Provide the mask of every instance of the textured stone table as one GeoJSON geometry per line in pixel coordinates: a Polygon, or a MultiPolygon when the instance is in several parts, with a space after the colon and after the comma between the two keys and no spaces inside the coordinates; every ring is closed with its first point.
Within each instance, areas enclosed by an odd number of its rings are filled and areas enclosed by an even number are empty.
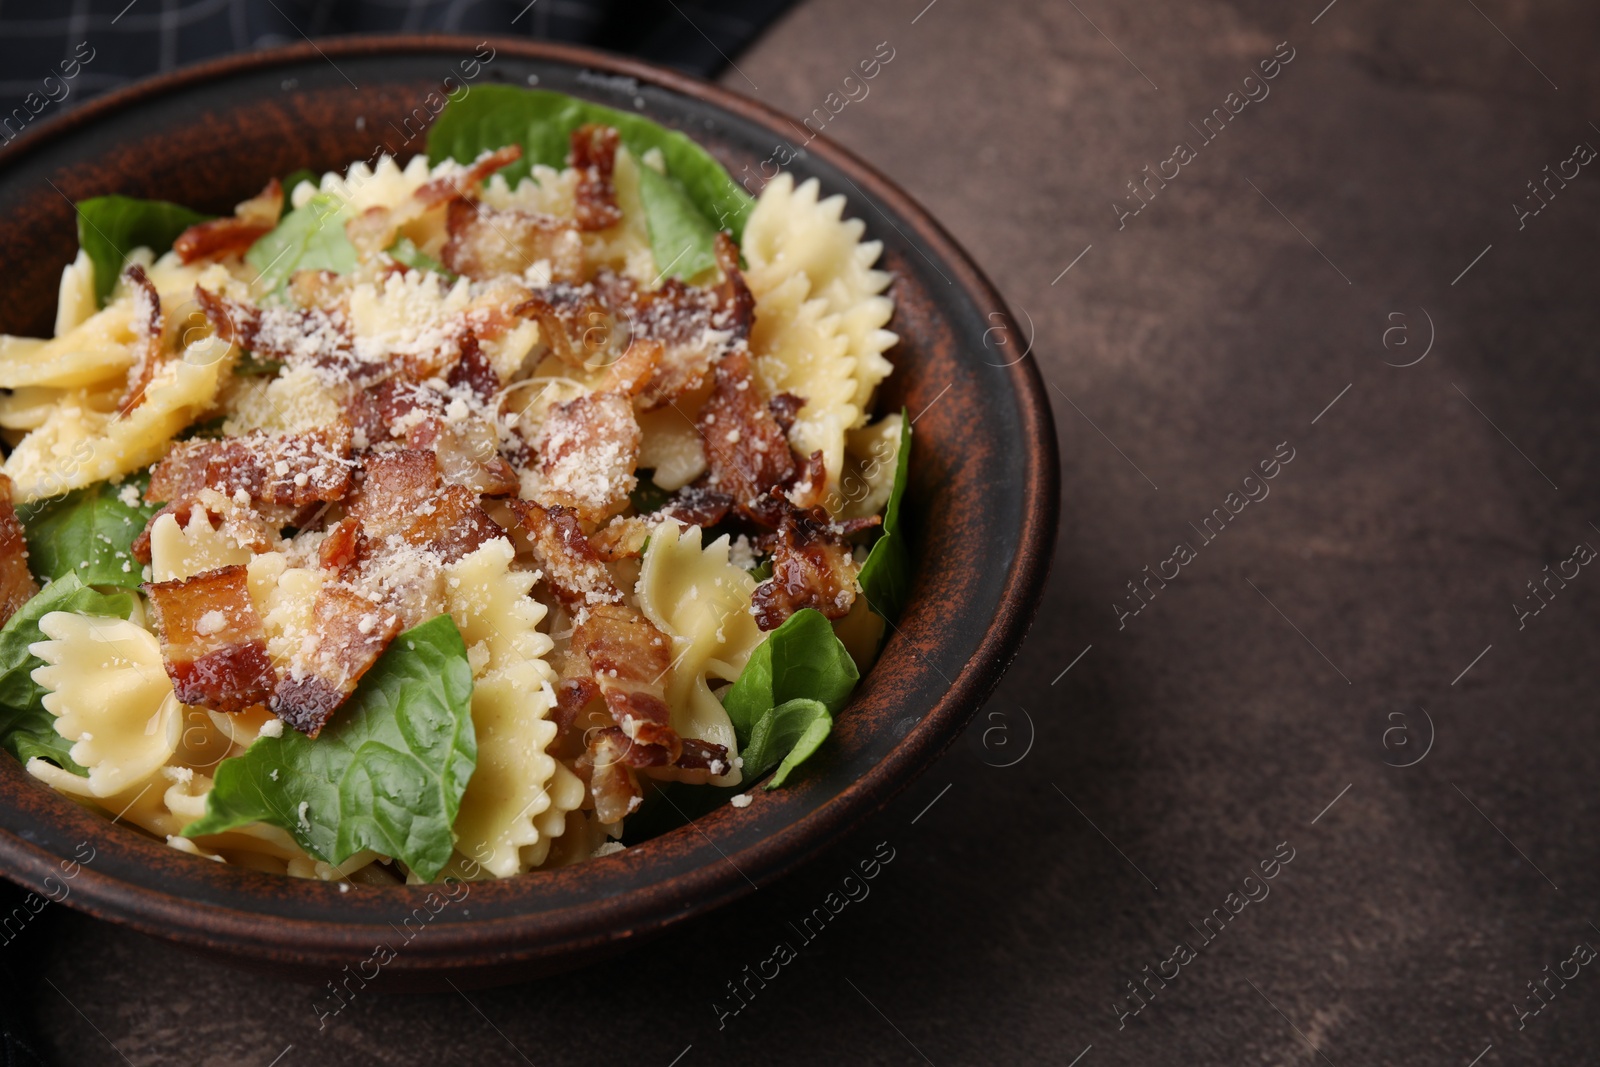
{"type": "Polygon", "coordinates": [[[895,58],[825,129],[919,196],[975,255],[1031,326],[1059,424],[1066,493],[1056,564],[1039,622],[999,693],[961,743],[881,816],[795,877],[610,964],[521,987],[428,997],[370,995],[318,1033],[309,990],[244,975],[59,909],[39,967],[84,1013],[39,982],[34,1011],[60,1063],[151,1064],[755,1063],[948,1064],[1581,1064],[1599,1059],[1600,977],[1574,946],[1600,942],[1600,867],[1595,863],[1599,573],[1575,547],[1600,544],[1597,181],[1573,147],[1600,143],[1600,13],[1591,5],[1472,0],[1394,5],[1371,0],[1008,3],[818,0],[782,21],[722,80],[798,116],[824,104],[852,66],[887,40],[895,58]],[[876,882],[719,1031],[726,989],[883,841],[895,856],[876,882]],[[1535,1001],[1526,983],[1559,970],[1573,976],[1535,1001]]]}

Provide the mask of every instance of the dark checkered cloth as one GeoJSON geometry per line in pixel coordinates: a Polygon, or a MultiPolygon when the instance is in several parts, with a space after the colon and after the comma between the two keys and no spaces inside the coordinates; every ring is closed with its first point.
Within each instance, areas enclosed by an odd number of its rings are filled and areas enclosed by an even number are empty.
{"type": "Polygon", "coordinates": [[[26,104],[41,120],[94,95],[202,59],[341,34],[436,32],[529,37],[590,45],[639,57],[703,76],[716,74],[793,0],[397,0],[19,0],[0,0],[0,115],[26,104]]]}

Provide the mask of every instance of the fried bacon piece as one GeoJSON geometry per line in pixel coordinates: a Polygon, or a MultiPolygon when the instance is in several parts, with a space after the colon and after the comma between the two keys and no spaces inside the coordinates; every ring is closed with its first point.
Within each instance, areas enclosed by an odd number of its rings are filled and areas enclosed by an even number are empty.
{"type": "Polygon", "coordinates": [[[772,575],[752,592],[752,610],[760,630],[771,631],[799,609],[814,608],[832,620],[847,615],[856,597],[856,567],[846,536],[879,523],[877,517],[834,525],[821,507],[804,511],[790,507],[781,520],[772,559],[772,575]]]}
{"type": "Polygon", "coordinates": [[[800,411],[806,403],[805,399],[789,392],[782,392],[773,396],[768,402],[768,407],[779,426],[786,435],[790,432],[800,411]]]}
{"type": "Polygon", "coordinates": [[[469,327],[464,333],[459,344],[460,356],[448,375],[447,384],[453,388],[464,386],[485,405],[493,404],[502,384],[498,375],[487,355],[483,352],[477,333],[469,327]]]}
{"type": "Polygon", "coordinates": [[[797,509],[808,510],[821,506],[826,496],[826,469],[822,451],[816,450],[798,466],[793,479],[787,490],[787,498],[797,509]]]}
{"type": "Polygon", "coordinates": [[[591,123],[578,127],[571,135],[570,164],[578,171],[578,181],[575,193],[575,216],[579,230],[590,231],[604,230],[620,223],[623,217],[612,181],[616,150],[621,142],[619,132],[613,127],[591,123]]]}
{"type": "Polygon", "coordinates": [[[513,468],[499,453],[499,441],[494,427],[482,419],[467,418],[451,424],[434,417],[419,422],[407,436],[407,447],[415,449],[434,449],[438,465],[445,482],[467,487],[480,494],[497,496],[517,493],[520,482],[513,468]]]}
{"type": "Polygon", "coordinates": [[[282,213],[283,191],[280,181],[274,176],[257,196],[238,204],[233,215],[197,224],[184,231],[173,243],[173,249],[184,264],[242,254],[258,239],[276,227],[282,213]]]}
{"type": "Polygon", "coordinates": [[[362,553],[364,538],[359,520],[348,516],[327,529],[326,536],[318,546],[318,559],[320,567],[337,572],[343,572],[355,564],[362,553]]]}
{"type": "Polygon", "coordinates": [[[340,424],[298,435],[257,430],[237,437],[180,442],[153,468],[146,498],[171,503],[192,500],[204,489],[211,489],[231,498],[242,490],[254,501],[295,507],[342,500],[351,489],[355,464],[349,459],[350,431],[340,424]]]}
{"type": "Polygon", "coordinates": [[[505,533],[479,505],[477,493],[467,486],[443,484],[433,452],[405,449],[367,455],[362,462],[363,480],[347,502],[348,516],[357,520],[378,553],[395,537],[403,544],[426,549],[439,555],[443,563],[452,562],[505,533]]]}
{"type": "Polygon", "coordinates": [[[600,558],[609,562],[641,555],[652,530],[662,517],[687,525],[708,527],[724,521],[733,506],[732,498],[701,486],[689,486],[680,490],[656,512],[648,516],[619,516],[589,537],[590,544],[600,558]]]}
{"type": "Polygon", "coordinates": [[[159,293],[140,265],[132,263],[123,273],[123,281],[133,291],[134,309],[130,327],[136,338],[137,356],[129,372],[127,389],[118,406],[118,414],[125,417],[145,399],[146,392],[163,360],[164,354],[163,337],[165,325],[159,293]]]}
{"type": "Polygon", "coordinates": [[[503,274],[521,274],[539,261],[548,261],[554,280],[577,283],[584,273],[583,246],[574,223],[551,216],[510,210],[496,210],[466,199],[453,199],[449,205],[446,224],[449,238],[440,255],[447,268],[477,281],[503,274]]]}
{"type": "MultiPolygon", "coordinates": [[[[390,373],[390,360],[365,360],[357,355],[347,321],[339,307],[312,306],[300,308],[278,305],[260,308],[228,298],[196,286],[195,298],[220,339],[252,352],[259,360],[277,360],[291,367],[310,366],[329,379],[363,385],[376,381],[390,373]]],[[[301,275],[320,284],[321,272],[297,272],[292,287],[301,298],[301,275]]]]}
{"type": "Polygon", "coordinates": [[[248,592],[246,567],[236,564],[188,578],[144,585],[161,639],[163,657],[177,697],[182,703],[232,713],[267,702],[277,682],[267,651],[263,626],[248,592]]]}
{"type": "Polygon", "coordinates": [[[664,347],[660,342],[644,338],[635,338],[623,354],[606,367],[606,374],[595,389],[600,392],[607,392],[630,396],[638,395],[654,380],[664,356],[664,347]]]}
{"type": "Polygon", "coordinates": [[[769,494],[773,487],[791,483],[796,469],[786,436],[762,398],[760,389],[753,376],[749,352],[741,350],[727,353],[716,366],[715,386],[698,419],[709,469],[708,486],[733,498],[738,509],[744,516],[769,527],[776,527],[782,516],[782,505],[769,494]]]}
{"type": "Polygon", "coordinates": [[[630,740],[641,745],[659,746],[666,750],[665,764],[677,761],[683,743],[671,725],[671,711],[665,699],[665,678],[672,665],[672,641],[639,611],[621,604],[600,604],[592,607],[575,626],[568,655],[586,666],[611,715],[630,740]]]}
{"type": "Polygon", "coordinates": [[[755,299],[744,280],[739,265],[740,250],[727,232],[719,232],[714,239],[714,256],[724,277],[716,290],[720,301],[719,327],[732,330],[740,339],[748,339],[753,320],[755,299]]]}
{"type": "Polygon", "coordinates": [[[27,565],[28,554],[23,528],[16,515],[13,504],[13,484],[9,477],[0,473],[0,625],[4,624],[22,605],[39,591],[27,565]]]}
{"type": "Polygon", "coordinates": [[[579,771],[588,777],[590,792],[595,804],[595,815],[602,823],[616,823],[637,809],[642,799],[635,775],[626,762],[629,753],[634,747],[620,729],[613,727],[595,731],[589,738],[587,749],[579,761],[579,771]]]}
{"type": "Polygon", "coordinates": [[[531,319],[538,324],[541,338],[552,355],[574,368],[593,369],[603,364],[619,328],[615,315],[594,286],[554,283],[536,289],[513,309],[513,314],[531,319]]]}
{"type": "Polygon", "coordinates": [[[269,707],[290,726],[314,738],[401,629],[401,616],[342,585],[331,583],[320,589],[313,609],[312,636],[309,649],[296,652],[272,694],[269,707]]]}
{"type": "Polygon", "coordinates": [[[449,175],[434,179],[418,188],[413,197],[427,209],[448,202],[475,196],[479,185],[495,172],[520,160],[522,156],[522,147],[518,145],[509,145],[482,155],[458,175],[449,175]]]}
{"type": "Polygon", "coordinates": [[[592,393],[552,406],[533,444],[538,455],[539,488],[537,494],[540,503],[571,508],[585,521],[600,522],[623,508],[636,482],[634,472],[643,435],[628,397],[614,393],[592,393]]]}
{"type": "Polygon", "coordinates": [[[652,376],[637,390],[636,402],[643,411],[658,408],[702,386],[716,360],[748,337],[748,325],[742,331],[724,319],[717,292],[692,287],[678,279],[668,278],[653,290],[641,290],[632,280],[602,269],[591,285],[602,305],[617,319],[626,321],[633,344],[643,339],[661,342],[662,351],[652,376]]]}
{"type": "Polygon", "coordinates": [[[576,515],[572,510],[559,506],[546,507],[530,501],[512,500],[508,503],[530,541],[535,558],[552,590],[569,612],[576,615],[594,607],[621,603],[622,598],[601,558],[590,544],[576,515]]]}

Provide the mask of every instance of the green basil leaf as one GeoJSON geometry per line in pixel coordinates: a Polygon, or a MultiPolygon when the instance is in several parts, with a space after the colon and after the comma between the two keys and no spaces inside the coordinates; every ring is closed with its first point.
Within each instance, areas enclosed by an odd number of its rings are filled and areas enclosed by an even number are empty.
{"type": "Polygon", "coordinates": [[[755,202],[708,152],[688,136],[634,114],[601,106],[556,92],[487,84],[446,106],[428,133],[429,160],[433,164],[449,159],[468,164],[484,152],[515,144],[523,147],[523,158],[500,172],[513,187],[536,163],[562,169],[569,153],[571,132],[586,123],[600,123],[616,128],[636,162],[652,148],[661,150],[667,176],[645,174],[650,168],[640,163],[641,191],[658,269],[680,278],[689,277],[712,264],[710,238],[719,229],[728,229],[737,241],[755,202]]]}
{"type": "Polygon", "coordinates": [[[471,715],[472,673],[463,639],[448,614],[398,635],[316,740],[289,728],[279,737],[261,737],[241,756],[223,761],[217,768],[205,815],[183,831],[189,837],[218,833],[257,821],[280,827],[292,835],[307,852],[330,863],[339,863],[365,848],[401,860],[423,880],[432,880],[450,859],[453,847],[452,826],[477,759],[477,743],[471,715]]]}
{"type": "Polygon", "coordinates": [[[31,569],[42,582],[73,575],[87,585],[138,588],[142,579],[142,565],[132,557],[130,548],[158,507],[143,502],[148,476],[142,475],[117,484],[102,481],[57,497],[18,506],[17,513],[24,527],[31,569]],[[131,488],[138,496],[131,506],[122,497],[131,488]]]}
{"type": "MultiPolygon", "coordinates": [[[[808,608],[795,613],[758,645],[738,678],[722,700],[740,742],[741,754],[754,737],[758,722],[770,711],[799,698],[821,703],[830,715],[840,713],[859,679],[859,673],[845,646],[839,641],[830,622],[818,611],[808,608]]],[[[754,777],[747,767],[745,777],[754,777]]]]}
{"type": "Polygon", "coordinates": [[[68,755],[72,744],[55,731],[55,717],[42,704],[46,690],[33,681],[31,671],[45,664],[29,652],[29,645],[47,639],[37,625],[43,616],[55,611],[129,618],[135,609],[135,597],[129,593],[104,594],[86,586],[72,573],[51,582],[17,611],[0,630],[0,743],[23,763],[32,757],[44,758],[80,776],[88,773],[68,755]]]}
{"type": "Polygon", "coordinates": [[[659,273],[680,278],[690,278],[715,265],[715,236],[719,229],[694,205],[680,184],[641,162],[638,167],[640,195],[650,236],[652,252],[659,273]]]}
{"type": "Polygon", "coordinates": [[[283,363],[277,360],[259,360],[250,351],[241,351],[233,367],[233,373],[238,376],[259,376],[276,377],[282,369],[283,363]]]}
{"type": "Polygon", "coordinates": [[[900,524],[900,508],[906,485],[911,448],[912,427],[908,413],[902,409],[902,427],[893,486],[883,518],[881,535],[874,544],[859,572],[858,583],[872,610],[891,621],[897,618],[909,594],[912,570],[909,546],[900,524]]]}
{"type": "Polygon", "coordinates": [[[137,247],[148,247],[158,256],[169,250],[177,237],[186,229],[212,217],[169,202],[112,195],[80,201],[76,205],[79,244],[89,257],[94,273],[94,289],[99,307],[104,306],[120,274],[128,254],[137,247]]]}
{"type": "Polygon", "coordinates": [[[776,763],[780,768],[765,788],[778,788],[797,765],[815,752],[831,731],[832,718],[826,705],[819,701],[803,697],[793,699],[768,710],[757,719],[751,733],[749,744],[741,748],[742,770],[745,781],[755,781],[776,763]]]}
{"type": "Polygon", "coordinates": [[[410,268],[427,272],[435,272],[452,282],[459,276],[437,260],[421,251],[410,238],[401,236],[386,251],[392,258],[410,268]]]}
{"type": "Polygon", "coordinates": [[[310,198],[305,205],[286,214],[276,228],[259,238],[246,253],[245,260],[258,271],[260,284],[269,291],[278,291],[285,285],[292,274],[299,270],[329,270],[335,273],[348,273],[358,266],[358,256],[345,231],[346,207],[331,194],[319,193],[310,198]]]}
{"type": "Polygon", "coordinates": [[[630,503],[639,516],[652,514],[665,507],[673,495],[660,488],[653,480],[653,471],[640,470],[638,474],[636,486],[630,493],[630,503]]]}

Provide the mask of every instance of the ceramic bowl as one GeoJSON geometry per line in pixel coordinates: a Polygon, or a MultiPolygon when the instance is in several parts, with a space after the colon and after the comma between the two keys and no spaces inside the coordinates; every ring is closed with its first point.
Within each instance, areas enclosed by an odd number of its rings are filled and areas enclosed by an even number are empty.
{"type": "MultiPolygon", "coordinates": [[[[781,876],[869,816],[936,759],[978,709],[1017,650],[1043,590],[1058,514],[1056,439],[1041,379],[1000,296],[939,225],[891,182],[822,136],[804,144],[789,118],[724,89],[654,66],[584,50],[528,41],[386,37],[346,38],[228,58],[134,85],[31,129],[0,151],[1,331],[44,336],[51,327],[60,269],[76,252],[73,200],[111,193],[166,199],[221,214],[260,188],[265,178],[306,167],[320,173],[387,149],[403,159],[423,149],[424,129],[446,90],[493,81],[555,89],[648,116],[692,135],[754,191],[777,154],[803,149],[785,168],[847,198],[894,275],[896,369],[882,393],[882,409],[908,408],[917,421],[905,515],[917,561],[913,595],[827,744],[782,790],[762,791],[743,810],[724,803],[683,826],[618,853],[551,872],[474,885],[386,964],[389,988],[491,983],[572,966],[691,919],[781,876]]],[[[33,780],[10,757],[0,756],[0,871],[36,891],[86,841],[95,856],[75,877],[67,905],[241,963],[313,980],[367,958],[428,895],[429,888],[348,886],[267,875],[195,858],[87,810],[33,780]]]]}

